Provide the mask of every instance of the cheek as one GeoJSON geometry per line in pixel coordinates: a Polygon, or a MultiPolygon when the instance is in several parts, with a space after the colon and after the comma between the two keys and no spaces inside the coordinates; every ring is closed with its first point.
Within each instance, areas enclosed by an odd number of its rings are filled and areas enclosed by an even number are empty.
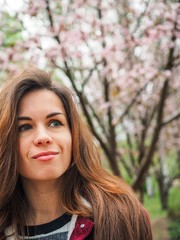
{"type": "Polygon", "coordinates": [[[22,146],[21,141],[22,140],[18,139],[18,156],[19,160],[22,154],[22,146]]]}
{"type": "Polygon", "coordinates": [[[22,148],[23,144],[25,149],[25,143],[24,145],[21,138],[19,138],[18,145],[18,151],[19,159],[23,154],[23,146],[22,148]]]}
{"type": "Polygon", "coordinates": [[[57,135],[54,139],[57,138],[55,139],[59,142],[56,142],[60,145],[58,146],[64,146],[64,148],[71,150],[72,148],[72,137],[70,132],[65,131],[57,135]]]}
{"type": "Polygon", "coordinates": [[[69,150],[72,156],[72,136],[70,134],[69,141],[69,150]]]}
{"type": "Polygon", "coordinates": [[[23,147],[23,146],[19,140],[18,147],[18,170],[20,174],[22,170],[23,169],[21,169],[24,164],[24,161],[23,161],[25,154],[24,156],[24,152],[23,149],[25,149],[25,145],[24,148],[23,147]]]}
{"type": "Polygon", "coordinates": [[[29,146],[27,139],[25,139],[21,137],[18,139],[18,153],[19,161],[23,161],[22,160],[25,156],[27,152],[28,148],[28,144],[29,146]]]}
{"type": "Polygon", "coordinates": [[[66,153],[69,159],[70,162],[72,158],[72,139],[71,135],[69,136],[67,136],[65,144],[66,148],[66,153]]]}

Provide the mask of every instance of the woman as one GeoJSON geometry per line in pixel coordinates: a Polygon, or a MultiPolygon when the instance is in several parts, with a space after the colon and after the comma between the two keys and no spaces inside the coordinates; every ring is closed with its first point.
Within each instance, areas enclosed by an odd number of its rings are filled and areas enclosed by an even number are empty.
{"type": "Polygon", "coordinates": [[[151,240],[152,238],[149,218],[145,210],[139,202],[130,187],[125,184],[121,179],[111,175],[102,169],[99,156],[91,134],[88,129],[83,123],[78,113],[74,97],[68,88],[58,86],[52,82],[48,74],[38,69],[29,69],[12,78],[1,91],[0,96],[0,179],[1,186],[0,191],[0,239],[60,239],[81,240],[86,239],[93,240],[151,240]]]}

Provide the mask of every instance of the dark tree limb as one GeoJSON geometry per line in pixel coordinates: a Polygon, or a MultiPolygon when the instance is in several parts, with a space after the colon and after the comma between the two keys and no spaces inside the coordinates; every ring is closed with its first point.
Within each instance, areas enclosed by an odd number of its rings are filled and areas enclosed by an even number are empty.
{"type": "Polygon", "coordinates": [[[180,117],[180,110],[177,111],[171,115],[166,118],[165,119],[162,123],[162,127],[163,127],[175,120],[179,119],[180,117]]]}
{"type": "Polygon", "coordinates": [[[154,132],[149,150],[147,156],[142,162],[139,169],[138,173],[132,185],[132,186],[134,190],[138,190],[139,186],[141,186],[143,181],[144,181],[145,175],[151,163],[153,155],[155,151],[156,144],[158,140],[161,128],[161,125],[163,117],[163,111],[165,103],[167,93],[168,89],[168,80],[169,79],[165,80],[161,93],[160,98],[157,117],[156,122],[156,126],[154,130],[154,132]]]}

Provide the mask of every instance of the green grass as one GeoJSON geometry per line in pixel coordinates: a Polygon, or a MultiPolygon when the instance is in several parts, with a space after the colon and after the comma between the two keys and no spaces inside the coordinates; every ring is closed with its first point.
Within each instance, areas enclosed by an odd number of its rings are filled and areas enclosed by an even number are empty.
{"type": "MultiPolygon", "coordinates": [[[[145,194],[144,203],[144,207],[146,208],[150,215],[151,221],[159,220],[158,221],[160,222],[157,224],[160,224],[161,218],[168,217],[168,229],[170,237],[171,240],[179,240],[180,238],[180,200],[179,202],[180,196],[180,188],[176,187],[171,188],[169,194],[169,199],[168,204],[169,202],[169,207],[167,211],[162,210],[160,202],[158,190],[155,185],[154,190],[154,196],[150,198],[146,195],[145,194]]],[[[155,232],[157,235],[157,233],[154,227],[153,232],[155,237],[155,232]]],[[[156,239],[160,239],[162,238],[158,238],[156,239]]]]}
{"type": "Polygon", "coordinates": [[[180,239],[180,220],[175,219],[177,220],[172,219],[174,220],[170,220],[169,227],[170,228],[168,228],[171,239],[172,240],[176,240],[180,239]]]}
{"type": "MultiPolygon", "coordinates": [[[[149,213],[152,220],[167,216],[167,211],[162,210],[161,207],[159,195],[158,191],[155,187],[154,192],[154,196],[152,197],[151,198],[146,195],[145,194],[144,202],[144,206],[147,210],[149,213]]],[[[168,213],[169,217],[176,218],[180,218],[180,188],[175,187],[171,189],[169,195],[169,202],[168,200],[169,206],[168,213]]]]}
{"type": "Polygon", "coordinates": [[[175,187],[170,190],[169,199],[169,206],[168,213],[169,217],[174,218],[179,218],[180,220],[180,188],[176,187],[175,187]]]}
{"type": "Polygon", "coordinates": [[[157,183],[154,177],[152,178],[153,184],[153,191],[154,193],[152,197],[150,197],[145,194],[144,201],[144,206],[147,210],[149,213],[151,220],[151,221],[164,217],[168,216],[167,215],[167,211],[162,210],[159,194],[159,190],[157,184],[157,183]]]}
{"type": "Polygon", "coordinates": [[[156,219],[161,218],[167,216],[167,212],[163,210],[162,210],[161,206],[158,192],[155,192],[153,197],[149,197],[146,195],[145,194],[144,202],[144,206],[147,210],[149,214],[152,221],[156,219]]]}

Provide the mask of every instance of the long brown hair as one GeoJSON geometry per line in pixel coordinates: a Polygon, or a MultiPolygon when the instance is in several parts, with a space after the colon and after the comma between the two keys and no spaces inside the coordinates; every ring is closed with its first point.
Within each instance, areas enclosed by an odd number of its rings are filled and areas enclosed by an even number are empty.
{"type": "Polygon", "coordinates": [[[82,121],[77,109],[77,105],[74,97],[71,91],[63,86],[59,86],[51,81],[50,75],[38,69],[30,68],[12,78],[1,91],[0,96],[0,197],[0,232],[3,232],[7,227],[11,225],[23,227],[26,223],[26,199],[18,172],[18,155],[17,146],[18,140],[17,113],[19,101],[28,92],[37,89],[47,89],[54,92],[61,100],[65,109],[73,141],[72,165],[63,176],[64,184],[64,189],[62,197],[62,203],[67,212],[69,213],[92,218],[95,223],[95,234],[94,238],[97,240],[146,240],[152,240],[150,221],[145,210],[137,199],[131,188],[124,183],[119,177],[112,176],[101,167],[100,158],[91,133],[88,128],[82,121]]]}

